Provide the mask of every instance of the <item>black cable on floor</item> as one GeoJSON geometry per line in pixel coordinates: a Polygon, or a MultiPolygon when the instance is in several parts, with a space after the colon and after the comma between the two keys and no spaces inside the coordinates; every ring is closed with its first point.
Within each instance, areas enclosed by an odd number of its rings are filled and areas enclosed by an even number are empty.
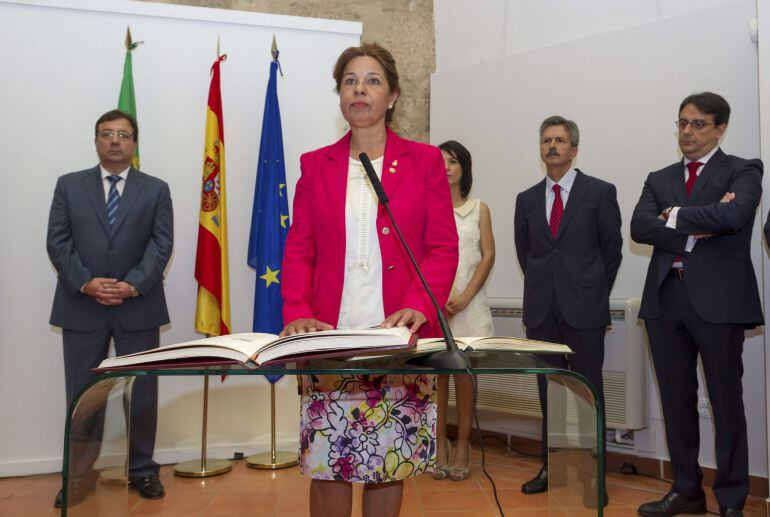
{"type": "MultiPolygon", "coordinates": [[[[488,435],[483,435],[485,439],[494,439],[502,442],[505,446],[507,452],[511,452],[519,456],[529,458],[541,458],[541,454],[527,453],[523,452],[511,446],[506,440],[499,436],[491,434],[486,434],[488,435]]],[[[472,444],[478,441],[478,438],[470,440],[472,444]]],[[[480,431],[477,435],[481,436],[480,431]]]]}
{"type": "Polygon", "coordinates": [[[480,429],[480,425],[476,403],[478,390],[477,385],[476,378],[469,366],[466,370],[471,379],[473,388],[473,411],[476,428],[478,435],[479,446],[481,451],[481,465],[482,471],[491,484],[495,501],[501,517],[504,517],[504,513],[500,504],[495,484],[491,476],[487,471],[485,465],[485,452],[483,440],[483,436],[480,429]]]}

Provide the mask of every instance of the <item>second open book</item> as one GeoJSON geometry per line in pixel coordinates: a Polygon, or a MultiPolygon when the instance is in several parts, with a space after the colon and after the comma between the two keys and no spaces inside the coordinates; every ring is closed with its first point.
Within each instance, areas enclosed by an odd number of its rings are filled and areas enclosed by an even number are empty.
{"type": "MultiPolygon", "coordinates": [[[[180,362],[192,362],[206,359],[239,361],[251,369],[265,364],[334,356],[350,356],[408,349],[418,353],[444,349],[443,338],[430,338],[417,341],[416,336],[410,333],[406,326],[388,329],[340,330],[323,331],[280,338],[273,334],[251,333],[233,334],[189,341],[165,346],[133,354],[106,359],[99,366],[99,371],[136,366],[170,366],[180,362]]],[[[534,353],[571,353],[570,349],[563,345],[510,337],[455,338],[460,349],[485,350],[503,350],[534,353]]]]}

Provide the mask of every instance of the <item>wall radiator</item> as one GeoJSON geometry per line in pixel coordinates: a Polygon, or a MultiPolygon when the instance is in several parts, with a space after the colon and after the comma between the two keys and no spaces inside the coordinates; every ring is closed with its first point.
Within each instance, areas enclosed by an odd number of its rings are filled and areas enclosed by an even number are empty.
{"type": "MultiPolygon", "coordinates": [[[[647,375],[648,363],[646,334],[641,323],[637,318],[640,300],[636,298],[623,299],[610,299],[611,325],[605,339],[605,358],[603,370],[606,411],[607,428],[637,430],[647,427],[647,375]]],[[[536,379],[534,375],[479,375],[478,380],[478,409],[520,416],[541,418],[536,379]]],[[[491,299],[490,303],[495,320],[496,334],[524,337],[522,299],[491,299]]],[[[576,421],[576,410],[573,402],[568,402],[568,421],[576,421]]],[[[450,393],[450,404],[454,404],[454,389],[450,393]]]]}

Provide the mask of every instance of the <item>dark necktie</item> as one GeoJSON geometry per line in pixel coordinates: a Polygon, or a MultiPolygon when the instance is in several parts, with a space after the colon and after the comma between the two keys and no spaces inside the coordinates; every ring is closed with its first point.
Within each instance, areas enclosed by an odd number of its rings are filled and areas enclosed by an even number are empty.
{"type": "MultiPolygon", "coordinates": [[[[687,164],[688,175],[685,186],[686,192],[687,197],[689,198],[693,187],[697,179],[697,171],[700,166],[703,165],[701,162],[691,162],[687,164]]],[[[683,257],[678,255],[675,258],[674,262],[678,262],[683,263],[683,257]]]]}
{"type": "Polygon", "coordinates": [[[695,161],[697,162],[691,162],[687,164],[688,173],[688,177],[685,185],[687,198],[689,198],[693,187],[698,177],[697,172],[698,169],[703,163],[695,161]]]}
{"type": "Polygon", "coordinates": [[[555,240],[563,213],[563,202],[560,193],[561,187],[557,184],[553,184],[553,189],[555,196],[551,211],[549,223],[549,227],[553,237],[555,240]]]}
{"type": "Polygon", "coordinates": [[[110,225],[112,226],[115,222],[120,202],[120,195],[117,189],[117,184],[122,178],[119,176],[111,176],[107,176],[107,180],[111,183],[107,200],[107,217],[110,225]]]}

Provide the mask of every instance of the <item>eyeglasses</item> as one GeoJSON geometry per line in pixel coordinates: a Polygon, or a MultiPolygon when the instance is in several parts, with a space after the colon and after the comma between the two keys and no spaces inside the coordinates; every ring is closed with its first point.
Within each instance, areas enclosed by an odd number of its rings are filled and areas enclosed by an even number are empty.
{"type": "Polygon", "coordinates": [[[700,119],[690,121],[686,119],[680,119],[674,122],[674,123],[677,128],[681,130],[685,130],[689,124],[693,129],[698,130],[702,130],[713,123],[700,119]]]}
{"type": "Polygon", "coordinates": [[[116,131],[114,130],[101,130],[96,133],[98,137],[107,140],[111,139],[116,136],[121,140],[125,141],[133,138],[133,133],[121,130],[116,131]]]}

